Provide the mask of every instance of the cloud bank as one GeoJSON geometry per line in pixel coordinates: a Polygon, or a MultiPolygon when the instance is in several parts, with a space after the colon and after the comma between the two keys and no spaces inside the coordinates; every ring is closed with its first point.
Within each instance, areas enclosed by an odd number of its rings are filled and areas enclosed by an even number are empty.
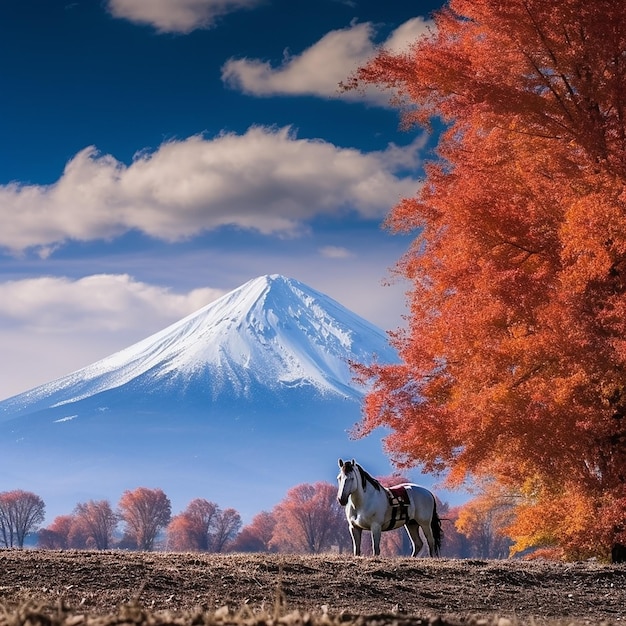
{"type": "Polygon", "coordinates": [[[186,34],[197,29],[207,29],[214,25],[217,18],[240,9],[251,8],[258,5],[263,0],[108,0],[107,7],[110,14],[117,18],[126,19],[134,23],[151,26],[161,33],[171,33],[186,34]]]}
{"type": "MultiPolygon", "coordinates": [[[[260,59],[230,59],[222,66],[222,80],[233,89],[255,96],[298,95],[309,95],[331,99],[366,100],[373,104],[386,105],[390,98],[379,90],[368,90],[363,94],[355,92],[341,92],[339,84],[346,81],[354,71],[374,55],[378,47],[374,40],[377,31],[372,23],[359,23],[344,29],[331,31],[310,47],[297,56],[286,55],[282,63],[276,67],[260,59]]],[[[426,35],[433,23],[418,17],[407,21],[392,32],[381,46],[393,52],[401,52],[416,40],[426,35]]]]}
{"type": "Polygon", "coordinates": [[[162,144],[155,152],[138,154],[130,165],[123,164],[110,155],[100,155],[94,147],[85,148],[70,161],[58,181],[50,185],[31,185],[15,183],[0,186],[0,246],[15,253],[37,247],[41,255],[67,240],[112,239],[133,229],[168,242],[184,240],[206,231],[228,225],[276,236],[295,236],[306,230],[306,221],[320,215],[337,216],[351,212],[364,219],[381,219],[398,199],[415,194],[419,182],[404,172],[417,170],[422,137],[405,147],[391,145],[384,151],[364,153],[355,149],[341,148],[322,140],[298,139],[290,128],[272,129],[253,126],[244,135],[224,134],[208,139],[200,135],[162,144]]]}
{"type": "Polygon", "coordinates": [[[125,274],[97,274],[75,280],[62,277],[38,277],[0,283],[0,341],[5,366],[0,384],[0,399],[16,394],[92,363],[136,342],[201,308],[224,294],[222,290],[207,288],[194,289],[184,293],[175,293],[168,289],[138,281],[125,274]]]}
{"type": "Polygon", "coordinates": [[[121,329],[137,328],[145,332],[146,326],[158,328],[163,324],[169,324],[201,308],[224,294],[222,290],[207,288],[195,289],[183,294],[174,293],[169,289],[140,282],[125,274],[95,274],[76,280],[60,277],[39,277],[0,283],[0,318],[3,327],[18,327],[33,333],[46,333],[63,334],[87,331],[91,333],[100,331],[115,332],[121,329]]]}

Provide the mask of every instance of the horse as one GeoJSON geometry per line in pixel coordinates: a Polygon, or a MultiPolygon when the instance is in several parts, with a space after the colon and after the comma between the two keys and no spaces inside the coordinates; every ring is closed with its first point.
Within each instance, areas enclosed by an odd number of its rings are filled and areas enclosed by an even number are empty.
{"type": "Polygon", "coordinates": [[[353,544],[354,556],[360,556],[362,531],[367,530],[371,531],[374,556],[380,555],[380,542],[381,532],[395,529],[405,526],[412,545],[412,556],[416,557],[424,545],[419,533],[420,527],[427,541],[430,557],[439,555],[442,536],[441,521],[437,513],[435,497],[428,489],[412,483],[406,483],[387,488],[374,478],[354,460],[344,461],[340,458],[338,462],[339,467],[337,500],[345,509],[353,544]]]}

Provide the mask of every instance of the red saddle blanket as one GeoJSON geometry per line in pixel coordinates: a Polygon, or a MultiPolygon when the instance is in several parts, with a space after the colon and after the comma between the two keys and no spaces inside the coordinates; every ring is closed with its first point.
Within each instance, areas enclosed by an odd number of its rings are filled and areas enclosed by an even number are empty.
{"type": "Polygon", "coordinates": [[[409,498],[408,494],[404,485],[398,485],[393,487],[388,488],[390,504],[393,506],[402,505],[409,505],[409,498]]]}
{"type": "Polygon", "coordinates": [[[387,495],[390,507],[391,507],[391,518],[383,528],[383,530],[391,530],[405,524],[409,521],[408,512],[408,507],[410,503],[408,494],[404,485],[398,485],[393,487],[387,488],[387,495]]]}

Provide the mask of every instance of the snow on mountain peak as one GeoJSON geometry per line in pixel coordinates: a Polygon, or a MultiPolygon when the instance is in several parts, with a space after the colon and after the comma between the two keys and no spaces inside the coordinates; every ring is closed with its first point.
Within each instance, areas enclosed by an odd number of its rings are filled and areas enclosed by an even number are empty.
{"type": "Polygon", "coordinates": [[[80,370],[1,403],[0,407],[8,403],[15,407],[46,401],[47,406],[70,403],[131,384],[135,390],[150,391],[172,386],[181,389],[194,385],[203,387],[204,394],[216,399],[226,392],[229,396],[248,397],[260,388],[274,390],[298,387],[314,387],[318,392],[356,398],[365,392],[353,382],[348,360],[370,363],[374,356],[381,362],[396,362],[396,352],[389,345],[385,333],[327,296],[295,280],[278,275],[266,275],[254,279],[152,336],[80,370]]]}

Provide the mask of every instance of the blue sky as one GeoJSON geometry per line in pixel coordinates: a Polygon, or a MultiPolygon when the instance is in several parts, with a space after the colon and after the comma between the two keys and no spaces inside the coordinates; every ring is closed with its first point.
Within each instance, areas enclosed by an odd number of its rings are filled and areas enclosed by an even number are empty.
{"type": "Polygon", "coordinates": [[[405,285],[384,286],[389,270],[406,249],[409,238],[389,235],[380,223],[398,198],[415,193],[433,142],[418,129],[400,132],[397,112],[387,106],[388,95],[375,91],[344,94],[336,88],[381,45],[400,50],[427,30],[429,17],[441,2],[396,0],[65,0],[6,0],[0,4],[0,253],[0,340],[2,364],[0,400],[89,364],[155,332],[258,275],[276,273],[293,277],[325,293],[386,330],[402,325],[405,285]]]}

